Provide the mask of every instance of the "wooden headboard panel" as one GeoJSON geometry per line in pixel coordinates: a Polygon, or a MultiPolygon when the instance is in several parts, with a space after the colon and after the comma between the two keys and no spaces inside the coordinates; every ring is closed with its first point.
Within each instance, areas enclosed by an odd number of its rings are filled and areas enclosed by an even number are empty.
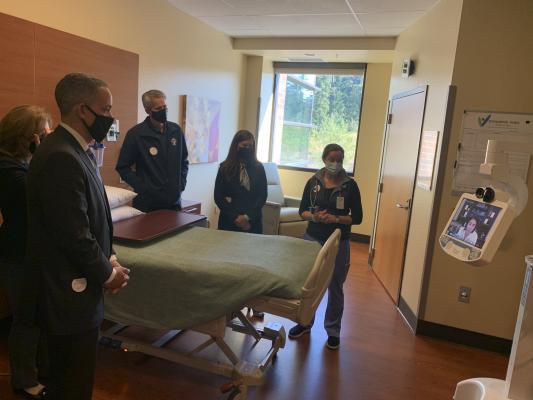
{"type": "Polygon", "coordinates": [[[102,173],[105,184],[119,186],[119,176],[114,170],[120,147],[128,130],[137,123],[138,98],[138,80],[139,58],[137,54],[126,51],[0,13],[0,88],[0,118],[13,107],[24,104],[33,104],[43,106],[52,113],[56,125],[59,121],[59,112],[55,103],[54,90],[57,83],[65,74],[72,72],[81,72],[93,75],[107,82],[113,95],[113,116],[120,121],[120,134],[118,142],[107,142],[102,173]]]}

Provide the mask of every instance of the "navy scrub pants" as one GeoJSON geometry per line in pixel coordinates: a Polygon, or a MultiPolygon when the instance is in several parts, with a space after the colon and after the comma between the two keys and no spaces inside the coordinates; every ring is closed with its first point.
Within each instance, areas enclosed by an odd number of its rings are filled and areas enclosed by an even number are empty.
{"type": "MultiPolygon", "coordinates": [[[[340,337],[341,323],[344,307],[344,298],[343,285],[346,279],[348,273],[350,262],[350,246],[349,239],[345,239],[339,241],[339,248],[335,263],[332,279],[328,288],[328,300],[324,323],[324,328],[329,336],[340,337]]],[[[304,240],[317,241],[323,246],[325,242],[316,239],[305,233],[304,240]]],[[[314,322],[314,317],[310,325],[311,327],[314,322]]]]}

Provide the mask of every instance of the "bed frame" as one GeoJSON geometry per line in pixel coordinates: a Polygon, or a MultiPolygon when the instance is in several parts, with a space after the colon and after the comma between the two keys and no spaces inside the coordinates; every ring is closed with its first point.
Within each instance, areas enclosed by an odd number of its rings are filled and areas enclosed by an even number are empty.
{"type": "MultiPolygon", "coordinates": [[[[248,386],[261,385],[265,374],[279,350],[285,346],[286,334],[284,327],[277,323],[269,323],[261,329],[255,328],[242,311],[237,311],[228,316],[224,316],[205,324],[189,329],[210,336],[207,340],[187,353],[164,347],[170,342],[185,332],[181,330],[170,330],[153,343],[142,342],[128,337],[122,334],[128,327],[119,323],[101,333],[100,343],[105,346],[130,351],[135,351],[227,377],[232,380],[221,389],[227,399],[246,399],[248,386]],[[270,348],[259,363],[251,363],[237,356],[224,339],[226,328],[254,337],[256,343],[263,339],[271,342],[270,348]],[[199,356],[200,352],[214,343],[223,353],[229,362],[212,361],[199,356]]],[[[266,296],[261,296],[249,300],[243,306],[289,319],[300,324],[309,324],[328,287],[333,273],[340,237],[340,231],[338,228],[325,243],[319,252],[303,287],[299,299],[284,299],[266,296]]]]}

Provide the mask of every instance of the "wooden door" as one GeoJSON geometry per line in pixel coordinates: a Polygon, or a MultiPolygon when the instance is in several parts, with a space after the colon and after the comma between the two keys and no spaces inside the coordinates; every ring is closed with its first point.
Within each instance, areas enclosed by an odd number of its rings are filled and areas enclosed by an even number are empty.
{"type": "Polygon", "coordinates": [[[379,201],[370,260],[374,272],[394,302],[397,303],[403,267],[415,180],[419,146],[425,107],[427,86],[393,96],[389,106],[389,117],[386,134],[386,141],[382,160],[379,201]]]}

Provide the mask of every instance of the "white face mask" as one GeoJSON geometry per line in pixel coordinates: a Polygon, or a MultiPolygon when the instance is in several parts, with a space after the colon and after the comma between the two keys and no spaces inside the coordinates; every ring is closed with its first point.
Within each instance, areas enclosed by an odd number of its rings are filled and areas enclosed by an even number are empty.
{"type": "Polygon", "coordinates": [[[337,175],[343,168],[342,162],[333,162],[325,161],[325,167],[328,172],[333,175],[337,175]]]}

